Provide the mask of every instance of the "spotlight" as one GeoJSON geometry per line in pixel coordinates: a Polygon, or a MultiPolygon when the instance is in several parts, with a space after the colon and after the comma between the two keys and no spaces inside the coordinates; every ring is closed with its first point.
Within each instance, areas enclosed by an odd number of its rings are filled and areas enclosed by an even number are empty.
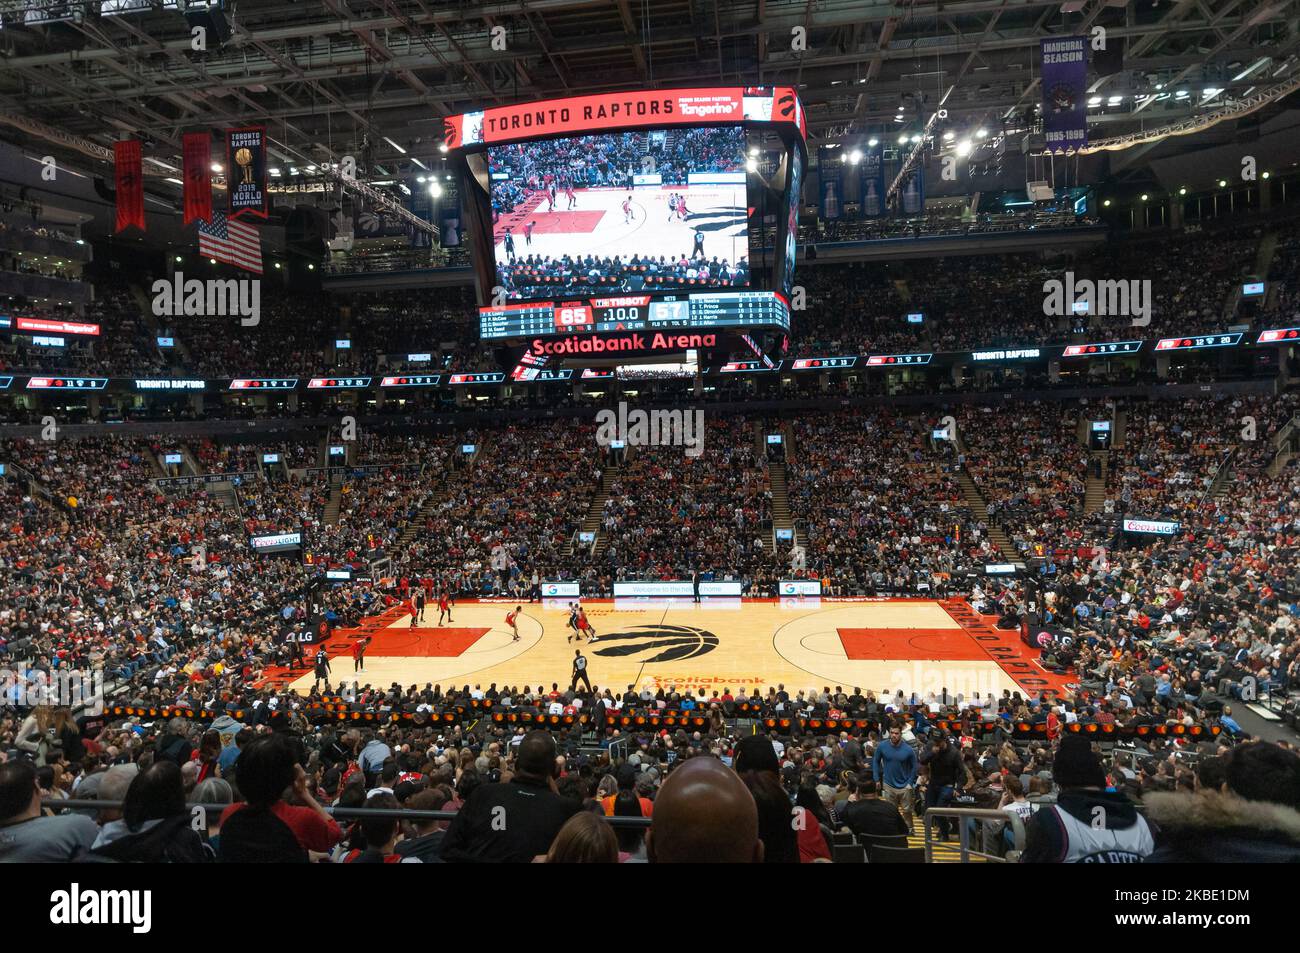
{"type": "Polygon", "coordinates": [[[968,140],[965,139],[958,142],[956,146],[956,152],[958,156],[965,157],[969,155],[972,150],[972,143],[968,140]]]}

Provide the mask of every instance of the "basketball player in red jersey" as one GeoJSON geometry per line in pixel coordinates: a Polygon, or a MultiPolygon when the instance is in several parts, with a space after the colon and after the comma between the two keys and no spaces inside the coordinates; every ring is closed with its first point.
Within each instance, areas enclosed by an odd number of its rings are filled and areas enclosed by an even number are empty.
{"type": "Polygon", "coordinates": [[[439,610],[439,617],[438,626],[442,626],[444,616],[449,623],[454,621],[451,616],[450,603],[447,593],[444,591],[439,594],[438,600],[439,610]]]}
{"type": "Polygon", "coordinates": [[[631,201],[631,197],[630,195],[622,202],[622,207],[625,217],[625,224],[626,224],[634,220],[631,201]]]}
{"type": "Polygon", "coordinates": [[[678,197],[677,208],[677,212],[681,221],[686,221],[688,211],[687,206],[686,195],[681,195],[678,197]]]}
{"type": "Polygon", "coordinates": [[[588,619],[584,608],[579,607],[578,625],[580,632],[585,633],[589,644],[596,642],[596,633],[588,619]]]}
{"type": "Polygon", "coordinates": [[[524,233],[526,246],[531,247],[531,239],[536,222],[534,220],[527,222],[524,226],[524,233]]]}
{"type": "Polygon", "coordinates": [[[521,610],[521,606],[516,606],[515,610],[507,614],[506,619],[506,623],[510,626],[512,633],[512,641],[520,641],[520,636],[517,627],[517,618],[521,610]]]}
{"type": "Polygon", "coordinates": [[[566,181],[564,189],[565,194],[568,200],[568,209],[571,210],[576,204],[576,196],[572,181],[566,181]]]}

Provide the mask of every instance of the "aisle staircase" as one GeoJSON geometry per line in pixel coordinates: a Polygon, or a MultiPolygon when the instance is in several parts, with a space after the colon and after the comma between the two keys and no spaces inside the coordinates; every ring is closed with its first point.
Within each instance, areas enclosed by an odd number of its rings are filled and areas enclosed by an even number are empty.
{"type": "Polygon", "coordinates": [[[342,487],[338,485],[331,485],[329,492],[329,496],[324,507],[322,519],[325,525],[337,525],[339,518],[342,499],[342,487]]]}
{"type": "MultiPolygon", "coordinates": [[[[609,499],[611,485],[619,469],[608,465],[603,471],[599,488],[593,493],[579,528],[579,532],[592,532],[597,534],[593,554],[598,554],[604,551],[606,540],[600,531],[605,502],[609,499]]],[[[576,538],[569,543],[567,553],[572,556],[581,547],[576,538]]]]}
{"type": "Polygon", "coordinates": [[[788,499],[788,475],[786,463],[782,462],[768,462],[768,473],[771,495],[773,529],[794,529],[794,543],[800,546],[804,543],[794,522],[788,499]]]}
{"type": "Polygon", "coordinates": [[[1109,471],[1109,451],[1093,451],[1091,454],[1085,484],[1084,515],[1090,515],[1099,511],[1103,508],[1106,495],[1106,488],[1109,471]],[[1092,465],[1092,461],[1100,461],[1101,467],[1100,476],[1094,476],[1092,465]]]}
{"type": "Polygon", "coordinates": [[[474,455],[468,458],[461,459],[455,467],[452,476],[439,488],[439,492],[432,493],[414,517],[405,524],[399,538],[399,547],[406,547],[423,528],[425,520],[449,497],[451,491],[473,472],[474,465],[491,438],[486,436],[478,441],[478,448],[474,455]]]}
{"type": "Polygon", "coordinates": [[[1017,551],[1010,538],[999,524],[987,517],[988,503],[966,470],[962,468],[955,473],[965,502],[976,520],[983,520],[987,522],[987,531],[990,543],[1007,559],[1017,556],[1017,551]]]}

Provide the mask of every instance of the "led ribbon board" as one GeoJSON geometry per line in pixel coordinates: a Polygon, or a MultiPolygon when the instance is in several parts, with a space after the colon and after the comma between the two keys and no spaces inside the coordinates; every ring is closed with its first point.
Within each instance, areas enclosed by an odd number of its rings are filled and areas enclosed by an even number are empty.
{"type": "Polygon", "coordinates": [[[806,139],[806,119],[795,89],[787,86],[761,87],[701,87],[608,93],[502,106],[444,118],[443,139],[449,148],[460,149],[526,140],[561,134],[576,134],[645,126],[653,127],[702,125],[711,126],[739,123],[790,126],[806,139]]]}
{"type": "Polygon", "coordinates": [[[403,387],[429,387],[438,385],[441,380],[441,375],[437,374],[429,375],[406,375],[383,377],[380,381],[380,388],[403,387]]]}
{"type": "Polygon", "coordinates": [[[1143,342],[1138,340],[1134,341],[1105,342],[1071,345],[1066,346],[1062,353],[1062,357],[1076,357],[1087,358],[1139,352],[1143,342]]]}
{"type": "Polygon", "coordinates": [[[28,380],[27,389],[35,390],[52,389],[68,391],[95,391],[105,389],[108,383],[108,378],[40,377],[33,377],[28,380]]]}
{"type": "Polygon", "coordinates": [[[1161,339],[1156,345],[1155,351],[1184,350],[1192,350],[1235,346],[1241,342],[1242,332],[1225,333],[1161,339]]]}
{"type": "Polygon", "coordinates": [[[258,378],[254,379],[231,379],[228,390],[292,390],[296,388],[298,383],[298,379],[274,378],[258,378]]]}
{"type": "Polygon", "coordinates": [[[866,360],[866,366],[891,366],[924,365],[929,364],[933,357],[933,353],[909,353],[904,354],[869,355],[866,360]]]}

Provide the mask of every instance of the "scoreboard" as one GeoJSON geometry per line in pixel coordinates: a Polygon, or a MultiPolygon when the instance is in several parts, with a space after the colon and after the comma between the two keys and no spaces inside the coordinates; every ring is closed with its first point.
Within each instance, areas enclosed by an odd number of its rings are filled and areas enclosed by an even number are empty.
{"type": "Polygon", "coordinates": [[[682,329],[755,328],[789,332],[789,309],[781,296],[773,291],[699,292],[681,296],[653,297],[646,295],[627,295],[558,302],[532,302],[480,308],[480,332],[483,340],[502,340],[588,333],[682,329]]]}

